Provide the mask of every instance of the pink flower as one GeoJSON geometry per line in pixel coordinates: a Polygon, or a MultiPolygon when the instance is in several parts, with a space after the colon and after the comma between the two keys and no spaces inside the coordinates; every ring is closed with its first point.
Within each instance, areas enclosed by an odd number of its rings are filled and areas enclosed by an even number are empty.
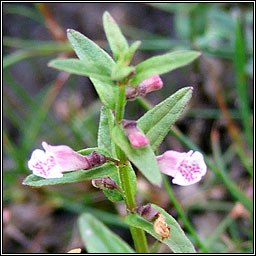
{"type": "Polygon", "coordinates": [[[130,121],[124,120],[122,123],[127,137],[129,140],[132,146],[138,148],[136,147],[141,147],[145,146],[149,144],[149,141],[147,137],[138,130],[136,121],[130,121]]]}
{"type": "Polygon", "coordinates": [[[155,90],[157,90],[163,87],[163,83],[159,75],[154,75],[144,80],[138,85],[139,91],[145,91],[145,95],[146,94],[155,90]]]}
{"type": "Polygon", "coordinates": [[[126,98],[129,99],[133,99],[137,97],[144,96],[148,93],[159,89],[163,87],[163,83],[159,75],[154,75],[142,81],[137,87],[129,86],[126,89],[126,98]]]}
{"type": "Polygon", "coordinates": [[[157,157],[158,164],[161,171],[162,172],[175,178],[171,181],[175,184],[185,186],[193,184],[200,181],[202,176],[206,175],[207,167],[204,161],[203,155],[197,151],[193,152],[192,150],[186,153],[184,152],[179,152],[170,150],[161,155],[157,157]]]}
{"type": "Polygon", "coordinates": [[[68,146],[64,145],[52,146],[46,143],[47,142],[42,142],[42,145],[45,151],[37,149],[33,151],[30,159],[28,162],[28,166],[30,170],[32,170],[33,174],[44,178],[59,178],[63,176],[62,172],[65,172],[91,168],[97,165],[103,164],[106,160],[103,155],[100,154],[95,151],[89,156],[84,156],[76,152],[68,146]]]}

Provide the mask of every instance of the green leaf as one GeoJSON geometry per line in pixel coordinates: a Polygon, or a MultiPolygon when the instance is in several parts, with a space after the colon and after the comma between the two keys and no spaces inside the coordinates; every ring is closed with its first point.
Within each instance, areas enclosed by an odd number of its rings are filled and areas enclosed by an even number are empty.
{"type": "MultiPolygon", "coordinates": [[[[114,121],[114,118],[112,113],[111,110],[107,109],[106,107],[102,107],[101,111],[99,127],[98,132],[98,147],[104,149],[109,152],[110,155],[112,155],[112,151],[114,150],[114,145],[111,139],[111,134],[110,130],[113,125],[114,121]]],[[[104,194],[106,195],[108,199],[114,202],[120,201],[124,200],[121,194],[118,190],[114,189],[114,190],[107,189],[103,189],[104,194]]],[[[117,173],[114,174],[109,177],[114,180],[119,187],[120,185],[118,175],[117,173]]],[[[113,156],[114,158],[115,156],[115,152],[113,156]]]]}
{"type": "Polygon", "coordinates": [[[46,179],[39,177],[33,174],[27,176],[23,182],[23,185],[26,185],[35,187],[39,187],[48,185],[52,185],[68,183],[80,182],[85,180],[89,180],[97,178],[106,177],[111,175],[117,171],[117,167],[113,164],[105,163],[104,165],[87,170],[81,170],[70,172],[64,173],[62,178],[58,178],[46,179]]]}
{"type": "Polygon", "coordinates": [[[136,41],[134,42],[133,42],[131,46],[129,48],[127,52],[125,53],[124,57],[124,61],[128,66],[131,61],[133,57],[135,52],[139,47],[141,45],[141,41],[136,41]]]}
{"type": "Polygon", "coordinates": [[[113,69],[112,68],[111,79],[114,80],[118,81],[122,80],[127,77],[134,72],[135,72],[135,67],[131,66],[124,66],[122,62],[117,62],[113,69]]]}
{"type": "Polygon", "coordinates": [[[161,240],[161,238],[154,230],[153,223],[150,222],[140,216],[136,214],[133,214],[129,215],[125,218],[125,222],[129,225],[145,230],[148,233],[154,237],[158,240],[165,244],[175,253],[194,253],[196,252],[194,246],[186,236],[184,232],[181,228],[176,220],[164,210],[156,205],[152,204],[151,205],[152,207],[157,210],[162,214],[164,215],[166,223],[170,226],[170,235],[169,239],[167,239],[161,240]]]}
{"type": "Polygon", "coordinates": [[[74,74],[80,75],[93,77],[104,81],[108,81],[110,83],[112,82],[106,71],[98,66],[91,62],[86,63],[78,59],[54,59],[48,63],[48,66],[54,68],[74,74]]]}
{"type": "Polygon", "coordinates": [[[136,183],[137,181],[135,172],[131,164],[129,162],[128,166],[129,170],[129,174],[131,183],[131,189],[134,196],[135,196],[137,189],[137,183],[136,183]]]}
{"type": "Polygon", "coordinates": [[[111,139],[111,131],[114,126],[114,118],[113,114],[111,110],[105,107],[104,106],[101,110],[100,120],[98,132],[98,147],[101,148],[102,148],[108,151],[112,157],[116,158],[115,145],[113,141],[111,139]]]}
{"type": "Polygon", "coordinates": [[[184,108],[190,99],[192,95],[193,87],[186,87],[179,90],[174,94],[169,97],[165,100],[157,105],[152,109],[150,110],[137,121],[138,126],[145,134],[150,141],[153,150],[156,150],[167,134],[170,130],[172,125],[178,118],[181,114],[184,108]]]}
{"type": "Polygon", "coordinates": [[[101,222],[92,215],[87,213],[81,215],[78,220],[78,224],[81,236],[86,248],[88,253],[135,253],[133,249],[124,241],[120,237],[115,234],[101,222]]]}
{"type": "Polygon", "coordinates": [[[126,39],[123,35],[119,27],[111,15],[107,12],[105,12],[103,16],[103,23],[105,32],[112,52],[115,60],[117,60],[130,48],[126,39]]]}
{"type": "Polygon", "coordinates": [[[94,86],[98,94],[100,99],[105,106],[111,109],[115,109],[115,100],[118,87],[113,86],[113,82],[111,81],[112,82],[97,79],[92,77],[90,77],[90,79],[94,86]]]}
{"type": "Polygon", "coordinates": [[[115,143],[125,152],[129,159],[143,174],[150,182],[156,185],[161,185],[162,179],[158,165],[153,151],[150,146],[150,145],[143,147],[138,148],[134,148],[127,139],[123,130],[118,126],[117,126],[113,128],[112,133],[112,138],[115,143]]]}
{"type": "Polygon", "coordinates": [[[133,85],[137,85],[144,80],[149,77],[154,75],[158,75],[166,73],[178,68],[184,66],[188,64],[198,57],[199,57],[201,53],[200,52],[192,51],[178,51],[170,53],[152,57],[140,63],[136,66],[136,74],[132,80],[131,83],[133,85]]]}
{"type": "Polygon", "coordinates": [[[98,147],[101,148],[105,149],[107,151],[111,154],[112,150],[111,138],[111,134],[110,129],[108,117],[108,112],[110,112],[109,114],[113,116],[110,110],[105,107],[102,107],[101,109],[99,126],[98,133],[98,147]]]}
{"type": "Polygon", "coordinates": [[[116,189],[110,190],[112,189],[102,189],[104,193],[110,201],[114,202],[118,202],[123,200],[123,197],[121,193],[116,189]]]}
{"type": "Polygon", "coordinates": [[[95,148],[90,148],[82,149],[78,151],[77,152],[82,155],[88,155],[92,153],[93,151],[97,151],[97,152],[106,156],[111,157],[111,155],[108,151],[103,148],[97,147],[93,147],[95,148]]]}
{"type": "Polygon", "coordinates": [[[114,63],[113,59],[107,53],[91,40],[79,32],[76,31],[72,29],[68,29],[67,31],[67,35],[69,40],[79,59],[84,61],[85,62],[90,62],[97,63],[104,67],[110,71],[111,71],[112,67],[114,63]]]}
{"type": "MultiPolygon", "coordinates": [[[[85,36],[78,32],[69,28],[67,31],[68,38],[71,44],[80,60],[84,62],[94,63],[97,67],[99,66],[104,67],[104,69],[108,71],[107,74],[110,75],[114,64],[114,60],[102,49],[96,44],[85,36]]],[[[98,79],[94,76],[90,74],[90,79],[95,87],[96,90],[103,104],[109,108],[114,109],[115,107],[115,93],[116,89],[114,86],[113,81],[110,81],[109,78],[105,80],[103,79],[98,79]]]]}

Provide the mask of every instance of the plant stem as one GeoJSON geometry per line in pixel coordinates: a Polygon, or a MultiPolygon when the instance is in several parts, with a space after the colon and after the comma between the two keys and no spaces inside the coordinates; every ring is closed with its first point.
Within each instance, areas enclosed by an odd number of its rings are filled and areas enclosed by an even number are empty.
{"type": "MultiPolygon", "coordinates": [[[[118,173],[122,192],[127,208],[127,215],[131,214],[136,207],[135,200],[132,190],[132,186],[130,177],[129,172],[128,161],[126,156],[124,152],[116,145],[116,150],[117,156],[121,163],[118,169],[118,173]]],[[[146,238],[144,230],[134,227],[130,226],[130,229],[134,243],[135,247],[137,253],[147,253],[148,251],[146,238]]],[[[126,86],[125,84],[120,84],[119,87],[118,97],[116,102],[115,115],[116,124],[120,124],[123,118],[126,100],[125,90],[126,86]]]]}
{"type": "Polygon", "coordinates": [[[157,239],[154,244],[152,246],[149,252],[150,253],[155,253],[155,252],[159,246],[160,244],[160,243],[157,239]]]}
{"type": "Polygon", "coordinates": [[[118,97],[117,99],[115,112],[116,114],[116,122],[119,123],[122,121],[124,114],[124,110],[126,101],[126,97],[125,93],[126,87],[124,84],[120,84],[119,86],[118,97]]]}
{"type": "Polygon", "coordinates": [[[124,165],[119,167],[119,177],[121,184],[121,186],[124,197],[127,207],[130,213],[131,212],[134,210],[135,206],[135,200],[132,192],[131,183],[129,175],[129,169],[126,162],[126,164],[124,165]]]}

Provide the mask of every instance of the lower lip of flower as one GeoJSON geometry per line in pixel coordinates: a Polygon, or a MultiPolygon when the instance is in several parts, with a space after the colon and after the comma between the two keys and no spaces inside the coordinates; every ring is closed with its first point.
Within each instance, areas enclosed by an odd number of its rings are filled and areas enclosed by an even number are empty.
{"type": "Polygon", "coordinates": [[[32,165],[32,167],[38,171],[40,175],[42,175],[46,177],[49,176],[51,169],[56,166],[56,162],[53,156],[49,156],[46,160],[46,162],[39,161],[32,165]]]}

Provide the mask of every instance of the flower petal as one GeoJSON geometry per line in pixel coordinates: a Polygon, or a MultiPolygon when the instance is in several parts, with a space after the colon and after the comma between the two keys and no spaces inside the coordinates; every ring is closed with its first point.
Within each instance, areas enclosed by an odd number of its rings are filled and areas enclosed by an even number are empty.
{"type": "Polygon", "coordinates": [[[43,142],[42,145],[46,151],[46,155],[47,154],[53,155],[56,160],[56,161],[62,172],[72,171],[77,170],[84,169],[88,169],[90,166],[86,157],[81,155],[73,150],[71,147],[64,145],[53,146],[48,144],[45,142],[43,142]]]}
{"type": "Polygon", "coordinates": [[[157,156],[157,158],[158,164],[161,171],[163,173],[170,176],[175,177],[176,174],[178,170],[178,167],[181,162],[186,154],[186,153],[169,150],[162,154],[163,155],[157,156]]]}
{"type": "Polygon", "coordinates": [[[186,153],[179,152],[170,150],[161,155],[157,157],[158,164],[161,171],[162,172],[175,178],[171,181],[175,184],[185,186],[193,184],[200,181],[207,171],[207,167],[204,161],[203,155],[199,151],[193,152],[192,150],[186,153]]]}
{"type": "Polygon", "coordinates": [[[207,169],[207,167],[204,161],[203,156],[200,152],[196,151],[197,152],[189,151],[184,157],[183,161],[179,164],[178,171],[174,178],[172,182],[179,185],[185,186],[193,184],[199,182],[206,173],[207,169]]]}
{"type": "Polygon", "coordinates": [[[30,159],[28,162],[28,166],[31,171],[32,169],[33,174],[34,174],[40,177],[47,178],[58,178],[63,176],[63,175],[54,158],[52,155],[48,155],[42,150],[37,149],[32,152],[32,154],[30,159]]]}

